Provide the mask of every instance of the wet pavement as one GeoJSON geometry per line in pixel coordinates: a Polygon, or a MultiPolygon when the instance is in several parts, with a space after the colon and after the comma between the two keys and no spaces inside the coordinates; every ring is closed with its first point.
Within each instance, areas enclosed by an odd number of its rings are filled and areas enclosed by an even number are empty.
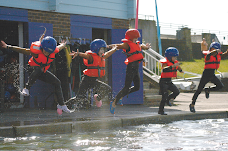
{"type": "Polygon", "coordinates": [[[109,105],[104,105],[100,108],[93,106],[87,110],[81,110],[70,114],[64,113],[60,116],[57,114],[56,110],[22,109],[8,110],[0,114],[0,136],[7,137],[13,137],[29,135],[38,133],[41,134],[69,133],[81,131],[92,131],[105,128],[109,129],[113,127],[122,127],[131,125],[135,125],[155,123],[166,123],[174,121],[183,120],[192,120],[208,118],[227,118],[228,104],[228,92],[212,92],[209,99],[206,99],[203,91],[199,96],[195,106],[196,113],[191,113],[189,110],[189,106],[193,93],[182,93],[176,98],[173,107],[165,106],[165,111],[169,115],[157,115],[158,107],[149,106],[141,105],[131,105],[117,106],[115,111],[115,115],[111,114],[109,110],[109,105]]]}

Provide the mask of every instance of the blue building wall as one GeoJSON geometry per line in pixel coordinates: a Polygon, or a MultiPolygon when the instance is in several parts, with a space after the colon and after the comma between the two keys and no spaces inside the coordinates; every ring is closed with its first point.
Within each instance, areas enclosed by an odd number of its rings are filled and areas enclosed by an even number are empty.
{"type": "Polygon", "coordinates": [[[124,19],[135,18],[136,2],[135,0],[82,0],[64,0],[66,1],[60,0],[1,0],[0,5],[0,6],[17,8],[28,9],[44,11],[50,11],[62,13],[77,14],[95,16],[106,17],[111,18],[124,19]]]}
{"type": "Polygon", "coordinates": [[[97,17],[93,16],[77,15],[71,15],[70,19],[71,21],[71,36],[74,38],[81,38],[92,39],[92,28],[109,29],[113,28],[112,27],[112,22],[111,18],[97,17]]]}
{"type": "MultiPolygon", "coordinates": [[[[71,14],[70,18],[71,30],[71,34],[73,38],[79,38],[79,37],[83,38],[92,39],[92,28],[106,29],[110,29],[112,31],[109,35],[112,40],[111,43],[121,43],[121,40],[124,36],[126,29],[112,29],[112,19],[107,17],[104,12],[103,15],[104,17],[81,15],[71,14]]],[[[31,42],[38,40],[42,33],[44,29],[40,27],[44,26],[48,29],[46,35],[53,36],[53,25],[46,23],[37,23],[28,21],[28,11],[23,9],[0,7],[0,20],[7,20],[19,22],[23,22],[27,23],[28,29],[25,33],[28,33],[28,45],[30,46],[31,42]]],[[[54,94],[53,96],[54,88],[50,85],[38,80],[31,89],[30,93],[31,93],[29,104],[32,108],[38,105],[38,107],[45,108],[52,107],[54,102],[54,94]]],[[[115,95],[123,88],[124,83],[125,79],[125,74],[126,66],[123,61],[127,58],[122,54],[120,50],[118,52],[114,53],[111,59],[110,59],[112,63],[110,65],[112,75],[108,78],[112,79],[110,83],[113,88],[115,95]]],[[[139,68],[141,80],[140,90],[124,98],[123,101],[124,104],[142,104],[143,102],[142,67],[140,64],[140,70],[139,68]]],[[[37,9],[41,7],[45,8],[49,0],[39,0],[30,2],[37,5],[37,9]]],[[[7,3],[5,0],[0,6],[7,3]]],[[[29,58],[27,56],[25,62],[27,62],[29,58]]],[[[127,1],[126,5],[131,2],[132,1],[127,1]]],[[[105,0],[110,3],[111,3],[111,0],[105,0]]],[[[27,3],[22,6],[26,7],[27,3]]],[[[15,3],[19,3],[16,0],[15,3]]],[[[17,4],[13,4],[12,7],[17,4]]],[[[11,2],[15,0],[11,0],[11,2]]]]}
{"type": "Polygon", "coordinates": [[[0,20],[14,21],[27,22],[28,22],[28,11],[26,10],[21,9],[11,8],[0,7],[0,20]]]}
{"type": "MultiPolygon", "coordinates": [[[[47,35],[53,36],[53,28],[52,24],[42,23],[38,23],[28,22],[28,12],[27,10],[12,8],[8,8],[0,7],[0,20],[14,21],[19,22],[24,22],[28,23],[28,28],[26,32],[24,33],[28,33],[28,39],[29,37],[28,45],[30,46],[32,42],[39,40],[40,37],[44,31],[44,28],[41,28],[42,26],[47,28],[47,35]]],[[[29,107],[33,108],[37,106],[41,108],[52,107],[54,102],[54,94],[49,97],[48,96],[55,91],[52,85],[45,83],[41,81],[37,80],[37,82],[31,87],[29,99],[29,107]]],[[[25,63],[26,65],[28,61],[31,56],[26,56],[25,59],[25,63]]],[[[27,81],[27,78],[24,79],[27,81]]]]}

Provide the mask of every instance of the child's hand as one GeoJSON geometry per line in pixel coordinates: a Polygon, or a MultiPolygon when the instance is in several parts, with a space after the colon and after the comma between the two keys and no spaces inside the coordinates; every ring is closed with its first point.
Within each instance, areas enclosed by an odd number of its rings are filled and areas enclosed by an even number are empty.
{"type": "Polygon", "coordinates": [[[217,53],[221,53],[222,51],[220,49],[216,49],[217,53]]]}
{"type": "Polygon", "coordinates": [[[66,44],[68,42],[65,40],[61,40],[60,44],[66,44]]]}
{"type": "Polygon", "coordinates": [[[73,56],[73,58],[71,59],[73,59],[77,56],[79,55],[79,50],[77,48],[77,52],[73,51],[68,55],[73,56]]]}
{"type": "Polygon", "coordinates": [[[62,40],[60,44],[61,45],[63,45],[66,49],[65,45],[66,47],[67,41],[66,40],[62,40]]]}
{"type": "Polygon", "coordinates": [[[117,49],[117,45],[114,45],[112,48],[112,50],[118,50],[120,49],[117,49]]]}
{"type": "Polygon", "coordinates": [[[147,49],[151,48],[151,43],[146,43],[146,45],[147,49]]]}
{"type": "Polygon", "coordinates": [[[0,47],[5,48],[7,48],[7,44],[3,41],[0,42],[0,47]]]}
{"type": "Polygon", "coordinates": [[[107,48],[110,49],[111,49],[115,46],[117,45],[107,45],[107,48]]]}
{"type": "Polygon", "coordinates": [[[181,64],[178,63],[176,63],[172,65],[173,68],[177,67],[181,64]]]}

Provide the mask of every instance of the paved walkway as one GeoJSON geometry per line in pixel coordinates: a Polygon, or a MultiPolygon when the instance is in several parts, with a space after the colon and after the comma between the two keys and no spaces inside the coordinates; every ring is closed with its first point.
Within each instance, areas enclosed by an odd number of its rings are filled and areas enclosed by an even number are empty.
{"type": "Polygon", "coordinates": [[[0,113],[0,136],[9,137],[23,136],[28,134],[39,133],[45,133],[43,134],[52,133],[70,133],[80,131],[92,130],[96,130],[104,128],[109,128],[113,127],[134,125],[154,123],[166,123],[174,121],[189,119],[191,120],[209,118],[227,118],[228,104],[228,92],[219,92],[211,93],[209,99],[205,98],[204,92],[199,95],[195,108],[197,113],[191,113],[189,110],[189,106],[193,93],[182,93],[176,98],[174,102],[175,106],[170,107],[165,105],[165,111],[168,115],[157,115],[158,107],[150,107],[142,105],[132,105],[116,106],[116,114],[112,115],[109,111],[109,106],[105,105],[100,108],[93,106],[91,109],[78,111],[70,114],[64,113],[60,117],[55,110],[22,109],[13,110],[9,110],[3,113],[0,113]]]}

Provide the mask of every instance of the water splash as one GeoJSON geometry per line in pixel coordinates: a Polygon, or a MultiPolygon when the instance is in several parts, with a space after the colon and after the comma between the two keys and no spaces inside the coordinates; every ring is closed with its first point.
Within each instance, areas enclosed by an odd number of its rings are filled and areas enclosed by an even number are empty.
{"type": "Polygon", "coordinates": [[[19,102],[20,98],[20,96],[18,92],[20,91],[20,69],[27,70],[24,68],[19,66],[22,66],[19,64],[17,59],[14,60],[10,62],[12,63],[5,63],[2,69],[2,73],[0,77],[0,80],[5,81],[5,107],[8,108],[12,105],[13,102],[19,102]]]}

